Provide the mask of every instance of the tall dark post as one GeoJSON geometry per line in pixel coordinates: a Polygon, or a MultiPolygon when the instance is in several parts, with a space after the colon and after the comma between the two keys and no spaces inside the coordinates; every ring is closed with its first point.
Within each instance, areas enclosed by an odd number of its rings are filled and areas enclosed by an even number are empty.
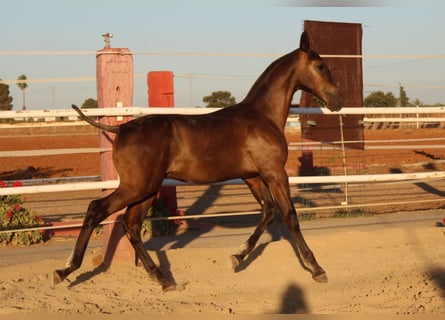
{"type": "MultiPolygon", "coordinates": [[[[304,30],[308,33],[312,49],[321,55],[340,55],[357,56],[355,57],[327,57],[323,58],[331,69],[334,79],[339,83],[344,100],[343,108],[352,107],[363,107],[363,99],[362,60],[361,58],[362,48],[362,28],[361,24],[353,23],[347,23],[312,21],[304,21],[304,30]]],[[[300,117],[302,132],[302,138],[320,141],[339,141],[341,137],[338,116],[320,115],[301,115],[300,117]]],[[[363,130],[363,115],[349,115],[343,119],[343,131],[345,140],[354,141],[362,141],[364,137],[363,130]]],[[[312,95],[303,91],[300,101],[300,105],[305,107],[318,106],[312,95]]],[[[363,149],[364,145],[363,142],[358,142],[347,146],[363,149]]]]}
{"type": "MultiPolygon", "coordinates": [[[[335,80],[339,83],[344,100],[343,108],[352,107],[363,107],[363,99],[362,60],[362,24],[313,21],[304,21],[304,29],[308,34],[312,49],[321,55],[344,55],[357,57],[324,57],[323,59],[328,65],[335,80]]],[[[337,115],[320,115],[310,114],[308,115],[300,115],[301,133],[303,139],[322,141],[340,141],[342,137],[347,141],[358,141],[354,143],[348,143],[347,148],[364,149],[363,115],[349,115],[342,119],[342,133],[337,115]]],[[[300,169],[300,175],[313,175],[313,159],[312,150],[308,147],[303,149],[301,159],[302,165],[300,169]]],[[[319,107],[317,100],[309,93],[303,91],[299,104],[304,107],[319,107]]]]}
{"type": "MultiPolygon", "coordinates": [[[[148,107],[174,107],[174,89],[173,72],[169,71],[157,71],[147,73],[148,97],[148,107]]],[[[164,201],[171,214],[176,216],[177,206],[176,187],[174,186],[161,187],[159,195],[164,201]]]]}

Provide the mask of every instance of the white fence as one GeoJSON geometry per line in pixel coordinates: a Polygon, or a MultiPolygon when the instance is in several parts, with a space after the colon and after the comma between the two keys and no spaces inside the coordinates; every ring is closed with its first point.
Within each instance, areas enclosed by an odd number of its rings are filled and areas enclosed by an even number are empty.
{"type": "MultiPolygon", "coordinates": [[[[415,107],[373,108],[344,108],[339,111],[333,112],[326,108],[305,108],[303,107],[290,109],[290,114],[314,114],[337,115],[358,115],[362,114],[366,115],[411,114],[409,115],[432,114],[445,114],[445,106],[441,107],[423,107],[419,108],[415,107]]],[[[148,114],[201,114],[213,112],[219,109],[211,108],[160,108],[152,107],[148,108],[138,107],[120,107],[116,108],[103,108],[81,109],[88,116],[140,116],[148,114]]],[[[63,117],[77,117],[77,112],[70,109],[59,109],[51,110],[30,110],[0,111],[0,119],[28,118],[63,117]]],[[[425,117],[424,121],[429,120],[425,117]]]]}

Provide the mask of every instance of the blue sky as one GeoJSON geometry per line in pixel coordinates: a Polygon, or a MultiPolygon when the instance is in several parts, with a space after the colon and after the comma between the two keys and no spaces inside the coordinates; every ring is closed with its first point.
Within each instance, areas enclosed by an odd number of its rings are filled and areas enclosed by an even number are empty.
{"type": "MultiPolygon", "coordinates": [[[[30,83],[26,93],[28,109],[69,108],[72,103],[81,104],[87,98],[96,98],[95,81],[60,81],[56,79],[95,77],[95,51],[103,47],[102,33],[113,32],[112,47],[126,47],[134,52],[134,73],[142,76],[149,71],[169,70],[175,73],[175,100],[177,106],[203,105],[202,97],[216,90],[229,90],[240,102],[256,78],[276,58],[272,56],[252,57],[156,56],[136,53],[143,52],[248,53],[282,55],[297,47],[304,20],[314,20],[361,23],[363,27],[363,54],[390,55],[415,55],[408,58],[364,58],[363,63],[364,84],[404,85],[410,99],[418,99],[426,103],[445,102],[445,58],[432,58],[424,55],[445,55],[445,28],[443,24],[444,2],[435,0],[417,1],[384,0],[378,1],[330,1],[330,7],[322,7],[327,2],[322,0],[309,2],[316,7],[307,7],[308,1],[301,0],[217,1],[197,1],[79,0],[73,1],[39,0],[24,0],[2,3],[2,21],[5,27],[0,45],[0,79],[12,80],[25,73],[29,80],[56,78],[53,82],[30,83]],[[91,52],[89,54],[47,55],[23,55],[9,53],[31,51],[91,52]],[[190,80],[184,77],[185,73],[197,76],[192,81],[192,94],[190,94],[190,80]],[[212,77],[205,80],[201,76],[212,77]]],[[[147,106],[147,91],[144,78],[136,78],[133,104],[140,106],[147,106]]],[[[15,110],[21,109],[22,103],[21,91],[12,83],[10,89],[15,110]]],[[[365,95],[374,90],[392,91],[398,96],[398,88],[387,86],[380,87],[364,86],[365,95]]]]}

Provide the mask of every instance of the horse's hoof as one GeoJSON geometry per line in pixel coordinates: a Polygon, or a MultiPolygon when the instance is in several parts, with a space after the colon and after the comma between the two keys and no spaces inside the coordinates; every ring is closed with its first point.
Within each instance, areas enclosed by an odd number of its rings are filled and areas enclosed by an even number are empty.
{"type": "Polygon", "coordinates": [[[63,279],[59,273],[58,269],[57,271],[56,269],[53,273],[53,285],[56,285],[62,282],[63,280],[63,279]]]}
{"type": "Polygon", "coordinates": [[[314,275],[313,278],[316,282],[323,283],[328,283],[328,278],[326,273],[324,272],[317,275],[314,275]]]}
{"type": "Polygon", "coordinates": [[[228,267],[230,271],[235,272],[236,272],[236,270],[239,266],[240,265],[240,261],[239,258],[235,255],[231,255],[228,263],[228,267]]]}
{"type": "Polygon", "coordinates": [[[170,283],[168,284],[164,284],[162,287],[163,292],[175,291],[176,289],[176,284],[174,283],[170,283]]]}

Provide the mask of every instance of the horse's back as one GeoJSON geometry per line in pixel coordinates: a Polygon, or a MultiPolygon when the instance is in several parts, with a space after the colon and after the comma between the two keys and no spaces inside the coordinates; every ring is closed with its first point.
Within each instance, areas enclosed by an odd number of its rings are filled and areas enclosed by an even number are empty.
{"type": "Polygon", "coordinates": [[[123,125],[115,142],[115,153],[117,149],[120,155],[115,155],[115,162],[125,163],[129,161],[136,164],[145,170],[156,167],[166,171],[166,176],[171,178],[198,183],[206,183],[220,181],[235,178],[243,178],[253,176],[258,173],[258,166],[268,162],[272,157],[279,160],[280,166],[286,159],[286,155],[282,154],[282,148],[286,148],[284,135],[265,118],[237,108],[230,108],[216,112],[200,115],[150,115],[142,117],[123,125]],[[133,159],[122,160],[129,157],[133,159]]]}

